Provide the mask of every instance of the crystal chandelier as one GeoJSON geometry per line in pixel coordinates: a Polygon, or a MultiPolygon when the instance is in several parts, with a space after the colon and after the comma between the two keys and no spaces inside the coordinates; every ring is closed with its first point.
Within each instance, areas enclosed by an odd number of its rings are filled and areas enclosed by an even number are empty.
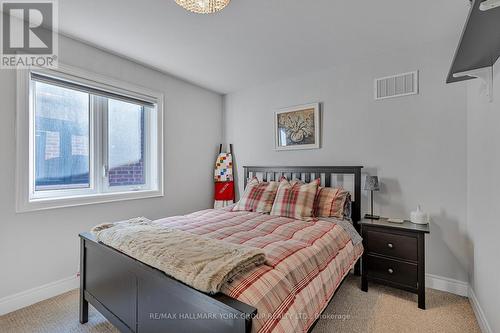
{"type": "Polygon", "coordinates": [[[187,10],[192,11],[190,12],[205,14],[214,13],[223,9],[229,4],[230,0],[175,0],[176,3],[187,10]]]}

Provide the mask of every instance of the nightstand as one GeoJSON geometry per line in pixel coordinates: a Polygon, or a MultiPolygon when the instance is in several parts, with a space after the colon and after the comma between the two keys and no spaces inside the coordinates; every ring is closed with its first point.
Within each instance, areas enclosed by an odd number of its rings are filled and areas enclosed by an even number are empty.
{"type": "Polygon", "coordinates": [[[429,226],[414,224],[408,221],[401,223],[392,223],[383,218],[379,220],[366,219],[359,222],[363,239],[364,252],[362,258],[362,278],[361,289],[366,292],[368,288],[368,281],[385,284],[400,289],[418,294],[418,305],[419,309],[425,309],[425,234],[430,232],[429,226]]]}

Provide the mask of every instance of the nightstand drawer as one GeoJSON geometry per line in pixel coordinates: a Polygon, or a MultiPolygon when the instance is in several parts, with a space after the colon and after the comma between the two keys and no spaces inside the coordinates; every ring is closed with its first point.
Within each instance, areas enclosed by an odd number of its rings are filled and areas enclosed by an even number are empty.
{"type": "Polygon", "coordinates": [[[413,288],[417,288],[417,265],[379,257],[370,255],[367,256],[368,274],[369,277],[374,278],[381,279],[407,286],[413,288]]]}
{"type": "Polygon", "coordinates": [[[367,230],[365,236],[367,248],[366,251],[369,253],[373,253],[406,260],[417,261],[417,238],[403,235],[377,231],[373,230],[367,230]]]}

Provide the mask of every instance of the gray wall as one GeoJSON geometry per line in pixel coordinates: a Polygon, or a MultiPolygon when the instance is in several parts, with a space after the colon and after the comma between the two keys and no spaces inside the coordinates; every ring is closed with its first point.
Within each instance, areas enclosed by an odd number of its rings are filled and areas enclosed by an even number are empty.
{"type": "Polygon", "coordinates": [[[1,154],[0,173],[0,211],[2,216],[0,224],[0,298],[9,295],[74,275],[77,271],[79,246],[77,234],[98,223],[140,216],[155,218],[184,213],[209,207],[212,203],[212,169],[217,146],[221,139],[222,98],[219,94],[211,92],[170,76],[165,75],[131,62],[66,38],[60,38],[60,62],[164,92],[165,96],[165,197],[85,206],[19,214],[15,213],[15,95],[16,80],[14,70],[0,70],[0,150],[1,154]]]}
{"type": "Polygon", "coordinates": [[[496,77],[494,83],[494,102],[490,104],[485,97],[481,96],[481,83],[478,79],[470,81],[468,88],[468,133],[468,229],[472,241],[473,263],[471,270],[471,285],[487,320],[493,332],[500,332],[500,319],[498,315],[500,306],[500,286],[499,282],[500,268],[498,256],[499,248],[498,236],[500,235],[500,198],[499,194],[500,184],[500,88],[500,64],[498,61],[494,69],[496,77]]]}
{"type": "MultiPolygon", "coordinates": [[[[454,42],[422,46],[422,54],[407,54],[401,51],[394,55],[385,55],[362,62],[353,62],[341,68],[327,70],[264,85],[229,94],[225,98],[225,141],[234,144],[241,188],[243,165],[318,165],[357,164],[366,166],[365,172],[379,176],[383,185],[382,191],[375,196],[375,212],[384,216],[405,217],[420,203],[432,216],[431,233],[427,243],[427,273],[464,281],[468,280],[467,276],[469,261],[466,231],[466,90],[464,85],[445,85],[444,81],[455,47],[454,42]],[[322,149],[316,150],[277,152],[273,150],[273,113],[274,109],[312,102],[323,102],[323,120],[322,149]],[[419,95],[374,102],[373,93],[373,78],[419,69],[421,91],[419,95]]],[[[367,199],[365,195],[363,209],[368,212],[367,199]]]]}

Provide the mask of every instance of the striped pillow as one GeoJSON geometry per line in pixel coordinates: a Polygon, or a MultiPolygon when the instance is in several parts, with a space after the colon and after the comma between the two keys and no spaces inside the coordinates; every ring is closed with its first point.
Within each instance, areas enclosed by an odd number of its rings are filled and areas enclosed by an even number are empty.
{"type": "Polygon", "coordinates": [[[317,190],[319,183],[319,179],[307,184],[301,184],[297,182],[294,184],[283,178],[279,184],[278,191],[270,214],[306,220],[311,219],[313,216],[314,203],[317,190]]]}
{"type": "Polygon", "coordinates": [[[262,213],[268,213],[270,212],[275,198],[279,183],[274,181],[268,182],[260,182],[255,176],[248,184],[241,198],[238,202],[233,208],[232,211],[250,211],[262,213]]]}
{"type": "Polygon", "coordinates": [[[346,212],[348,214],[350,213],[345,211],[347,207],[350,202],[350,193],[344,189],[340,188],[320,187],[318,190],[315,201],[314,214],[315,217],[334,217],[343,219],[346,212]]]}

